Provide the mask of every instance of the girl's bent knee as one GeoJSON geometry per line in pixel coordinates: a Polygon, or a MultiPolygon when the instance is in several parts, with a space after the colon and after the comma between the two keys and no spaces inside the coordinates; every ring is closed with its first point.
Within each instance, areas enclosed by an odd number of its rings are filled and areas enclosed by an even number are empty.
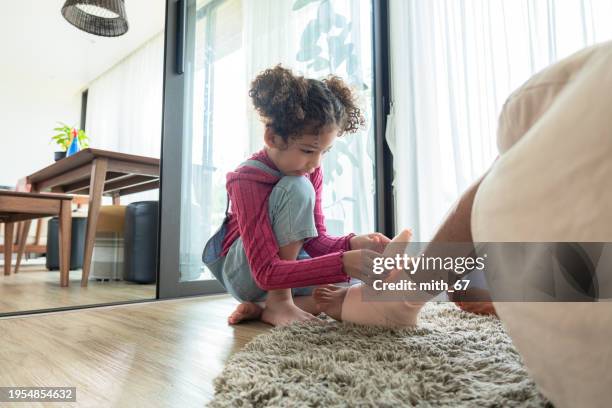
{"type": "Polygon", "coordinates": [[[284,176],[277,183],[273,190],[279,189],[290,197],[305,202],[314,202],[315,197],[315,193],[313,185],[306,177],[300,176],[284,176]]]}
{"type": "Polygon", "coordinates": [[[269,198],[269,215],[272,226],[277,242],[280,247],[287,245],[290,243],[317,236],[317,231],[314,218],[315,196],[314,188],[310,180],[305,177],[295,176],[285,176],[280,179],[274,187],[269,198]]]}

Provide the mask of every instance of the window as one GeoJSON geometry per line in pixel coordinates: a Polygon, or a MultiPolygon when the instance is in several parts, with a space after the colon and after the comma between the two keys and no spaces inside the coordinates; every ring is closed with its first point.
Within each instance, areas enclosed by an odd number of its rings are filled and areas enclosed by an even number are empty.
{"type": "Polygon", "coordinates": [[[251,1],[231,0],[191,1],[188,10],[188,24],[183,147],[181,230],[181,280],[212,279],[202,265],[201,254],[204,244],[223,220],[226,204],[225,176],[249,156],[263,147],[263,127],[251,106],[248,91],[251,80],[261,71],[279,63],[309,77],[320,78],[333,73],[347,80],[358,91],[368,126],[362,132],[340,138],[325,158],[323,165],[325,184],[323,202],[327,226],[330,234],[341,235],[351,232],[369,232],[374,230],[374,142],[372,122],[372,13],[370,0],[263,0],[251,1]]]}

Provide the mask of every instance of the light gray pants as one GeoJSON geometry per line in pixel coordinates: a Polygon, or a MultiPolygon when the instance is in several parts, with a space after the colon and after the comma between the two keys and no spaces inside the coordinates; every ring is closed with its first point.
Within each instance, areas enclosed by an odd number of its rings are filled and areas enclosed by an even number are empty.
{"type": "MultiPolygon", "coordinates": [[[[268,213],[278,246],[282,247],[296,241],[304,240],[318,236],[314,218],[315,191],[311,182],[305,176],[285,176],[260,162],[251,160],[242,165],[254,166],[281,177],[271,192],[268,202],[268,213]]],[[[245,250],[242,237],[236,239],[225,256],[219,256],[226,231],[225,221],[217,232],[213,235],[206,245],[203,255],[203,260],[213,274],[234,298],[240,301],[258,302],[265,300],[266,291],[257,286],[253,278],[245,250]]],[[[294,296],[309,295],[312,291],[312,287],[305,288],[293,288],[294,296]]],[[[302,248],[298,255],[297,259],[305,259],[310,257],[302,248]]]]}

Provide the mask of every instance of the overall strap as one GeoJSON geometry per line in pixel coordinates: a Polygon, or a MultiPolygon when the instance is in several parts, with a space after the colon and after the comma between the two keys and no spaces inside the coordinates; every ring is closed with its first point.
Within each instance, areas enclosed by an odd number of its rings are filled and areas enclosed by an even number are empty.
{"type": "MultiPolygon", "coordinates": [[[[277,177],[283,177],[283,174],[279,171],[271,168],[262,162],[257,160],[250,159],[245,161],[238,166],[239,168],[246,166],[255,167],[269,174],[273,175],[277,177]]],[[[230,203],[229,195],[227,192],[227,198],[225,214],[227,218],[230,203]]]]}
{"type": "Polygon", "coordinates": [[[228,217],[228,213],[230,204],[230,199],[229,194],[226,190],[226,197],[227,197],[226,201],[225,218],[224,222],[226,221],[228,217]]]}
{"type": "Polygon", "coordinates": [[[272,169],[264,163],[260,161],[251,159],[249,159],[242,163],[239,167],[248,166],[255,167],[277,177],[282,177],[283,175],[280,171],[272,169]]]}

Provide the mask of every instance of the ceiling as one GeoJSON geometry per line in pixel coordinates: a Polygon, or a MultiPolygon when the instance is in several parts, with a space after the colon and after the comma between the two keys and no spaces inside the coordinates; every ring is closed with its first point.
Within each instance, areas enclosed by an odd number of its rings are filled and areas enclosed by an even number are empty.
{"type": "Polygon", "coordinates": [[[69,83],[76,87],[83,87],[137,49],[146,42],[163,31],[165,18],[165,0],[125,0],[125,4],[129,26],[128,32],[120,37],[109,38],[92,35],[78,29],[67,22],[60,13],[64,0],[19,0],[17,1],[3,1],[2,8],[3,21],[0,25],[0,73],[3,81],[9,80],[16,81],[20,80],[69,83]]]}

